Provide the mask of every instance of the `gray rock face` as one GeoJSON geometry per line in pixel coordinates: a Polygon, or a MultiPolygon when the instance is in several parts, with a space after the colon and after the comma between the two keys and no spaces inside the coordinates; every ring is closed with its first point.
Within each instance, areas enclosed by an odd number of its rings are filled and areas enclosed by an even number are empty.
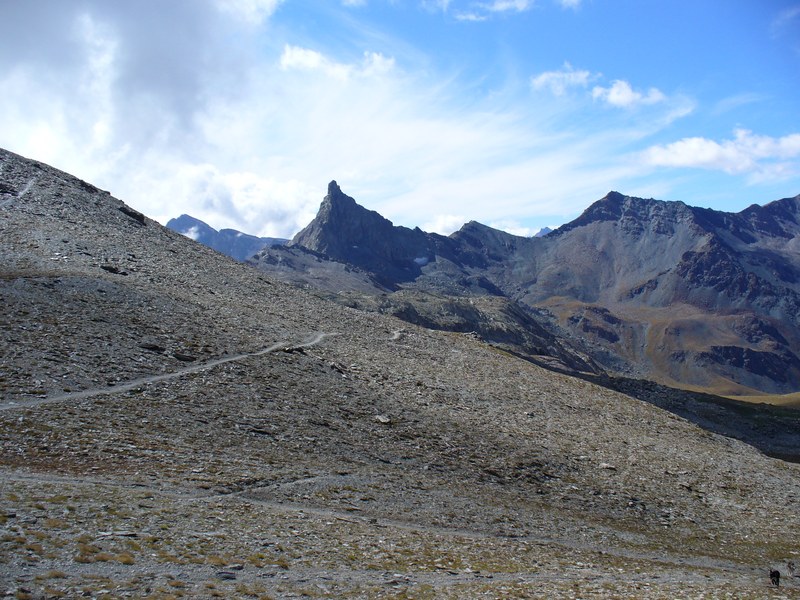
{"type": "Polygon", "coordinates": [[[189,215],[184,214],[177,218],[172,219],[167,223],[167,227],[197,241],[239,261],[245,261],[264,248],[286,244],[287,240],[279,238],[259,237],[243,233],[233,229],[223,229],[218,231],[204,222],[189,215]]]}

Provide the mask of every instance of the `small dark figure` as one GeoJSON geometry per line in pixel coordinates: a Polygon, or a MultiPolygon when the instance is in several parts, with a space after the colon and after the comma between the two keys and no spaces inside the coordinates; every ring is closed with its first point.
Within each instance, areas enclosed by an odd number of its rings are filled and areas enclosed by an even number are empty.
{"type": "Polygon", "coordinates": [[[778,586],[780,585],[780,571],[776,570],[770,570],[770,579],[773,585],[778,586]]]}

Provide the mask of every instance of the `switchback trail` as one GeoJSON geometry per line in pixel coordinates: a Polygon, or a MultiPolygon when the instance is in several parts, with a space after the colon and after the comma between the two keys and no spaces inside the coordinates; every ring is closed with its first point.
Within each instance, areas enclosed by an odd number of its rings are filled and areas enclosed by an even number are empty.
{"type": "Polygon", "coordinates": [[[249,353],[243,353],[189,366],[169,373],[144,377],[126,382],[119,383],[113,386],[66,393],[53,396],[22,401],[16,401],[0,403],[0,411],[31,407],[40,405],[73,400],[81,400],[97,396],[123,393],[144,385],[177,378],[189,374],[195,373],[227,363],[241,360],[246,358],[259,356],[279,350],[290,350],[311,347],[317,344],[325,338],[337,334],[317,332],[308,339],[300,343],[281,341],[261,350],[249,353]]]}

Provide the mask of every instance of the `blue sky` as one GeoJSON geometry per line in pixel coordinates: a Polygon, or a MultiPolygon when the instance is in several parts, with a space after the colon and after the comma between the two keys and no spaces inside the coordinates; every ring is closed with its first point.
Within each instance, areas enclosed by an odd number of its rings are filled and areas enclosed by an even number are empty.
{"type": "Polygon", "coordinates": [[[291,236],[313,217],[331,178],[359,202],[399,224],[448,233],[472,219],[522,235],[568,221],[610,190],[732,211],[800,193],[800,0],[116,0],[0,0],[0,146],[89,179],[160,222],[186,212],[218,228],[233,227],[256,235],[291,236]]]}

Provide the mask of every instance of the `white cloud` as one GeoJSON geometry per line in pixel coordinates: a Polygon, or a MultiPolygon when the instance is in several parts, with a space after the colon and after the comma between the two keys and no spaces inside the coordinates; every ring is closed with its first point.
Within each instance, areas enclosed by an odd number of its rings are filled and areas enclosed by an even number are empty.
{"type": "Polygon", "coordinates": [[[421,5],[424,9],[436,11],[447,12],[448,9],[451,3],[451,0],[422,0],[421,5]]]}
{"type": "Polygon", "coordinates": [[[199,232],[199,227],[196,225],[191,227],[187,230],[181,233],[185,236],[195,241],[197,241],[200,235],[199,232]]]}
{"type": "Polygon", "coordinates": [[[365,52],[361,64],[346,64],[333,61],[319,52],[305,48],[293,46],[286,44],[279,62],[281,69],[286,71],[293,70],[319,71],[329,76],[340,79],[346,79],[352,76],[373,76],[387,73],[393,69],[395,62],[393,58],[387,58],[380,53],[372,52],[365,52]]]}
{"type": "Polygon", "coordinates": [[[576,9],[580,7],[582,0],[558,0],[559,4],[564,8],[576,9]]]}
{"type": "Polygon", "coordinates": [[[517,236],[530,237],[534,235],[540,228],[536,228],[536,229],[522,225],[516,220],[505,220],[501,221],[493,221],[488,224],[491,227],[517,236]]]}
{"type": "Polygon", "coordinates": [[[763,94],[757,93],[742,93],[736,95],[730,96],[716,102],[711,112],[715,115],[720,115],[744,106],[763,101],[768,97],[763,94]]]}
{"type": "Polygon", "coordinates": [[[612,106],[622,108],[632,108],[641,105],[651,105],[665,101],[666,97],[662,92],[655,88],[650,88],[646,94],[641,93],[634,90],[629,83],[623,80],[615,80],[610,87],[606,88],[599,86],[593,87],[592,94],[593,98],[601,100],[612,106]]]}
{"type": "Polygon", "coordinates": [[[231,14],[245,22],[251,25],[258,25],[271,16],[283,0],[216,0],[217,5],[221,11],[231,14]]]}
{"type": "Polygon", "coordinates": [[[284,70],[318,70],[323,72],[330,76],[341,78],[347,78],[351,70],[350,66],[331,61],[319,52],[305,48],[293,46],[286,44],[280,59],[280,67],[284,70]]]}
{"type": "Polygon", "coordinates": [[[469,219],[462,215],[434,215],[432,219],[419,226],[424,232],[438,233],[442,235],[448,235],[460,229],[469,219]]]}
{"type": "Polygon", "coordinates": [[[346,7],[361,7],[366,5],[367,4],[366,0],[342,0],[342,5],[346,7]]]}
{"type": "Polygon", "coordinates": [[[533,0],[494,0],[490,2],[479,3],[478,6],[487,11],[495,13],[512,12],[523,12],[529,9],[533,6],[533,0]]]}
{"type": "Polygon", "coordinates": [[[486,15],[482,15],[472,12],[460,12],[455,14],[455,18],[460,21],[471,22],[482,22],[488,20],[488,18],[486,15]]]}
{"type": "MultiPolygon", "coordinates": [[[[500,15],[508,13],[522,13],[532,8],[534,4],[533,0],[492,0],[481,2],[470,2],[470,10],[462,10],[454,13],[455,18],[460,21],[473,22],[481,22],[486,21],[495,15],[500,15]]],[[[442,2],[441,0],[437,3],[444,8],[441,9],[445,11],[451,2],[442,2]]],[[[425,5],[430,5],[433,0],[425,0],[425,5]]]]}
{"type": "Polygon", "coordinates": [[[532,78],[531,83],[534,89],[548,88],[555,96],[561,96],[565,94],[569,88],[578,87],[587,87],[590,81],[598,77],[600,75],[592,75],[588,70],[575,70],[572,65],[566,62],[562,70],[544,72],[532,78]]]}
{"type": "Polygon", "coordinates": [[[800,161],[794,160],[800,157],[800,133],[792,134],[777,138],[763,135],[758,135],[744,129],[739,129],[734,132],[734,138],[719,142],[701,137],[688,137],[666,145],[651,146],[641,155],[645,163],[652,166],[701,168],[722,171],[729,174],[748,174],[753,182],[779,179],[795,175],[800,171],[800,161]]]}

